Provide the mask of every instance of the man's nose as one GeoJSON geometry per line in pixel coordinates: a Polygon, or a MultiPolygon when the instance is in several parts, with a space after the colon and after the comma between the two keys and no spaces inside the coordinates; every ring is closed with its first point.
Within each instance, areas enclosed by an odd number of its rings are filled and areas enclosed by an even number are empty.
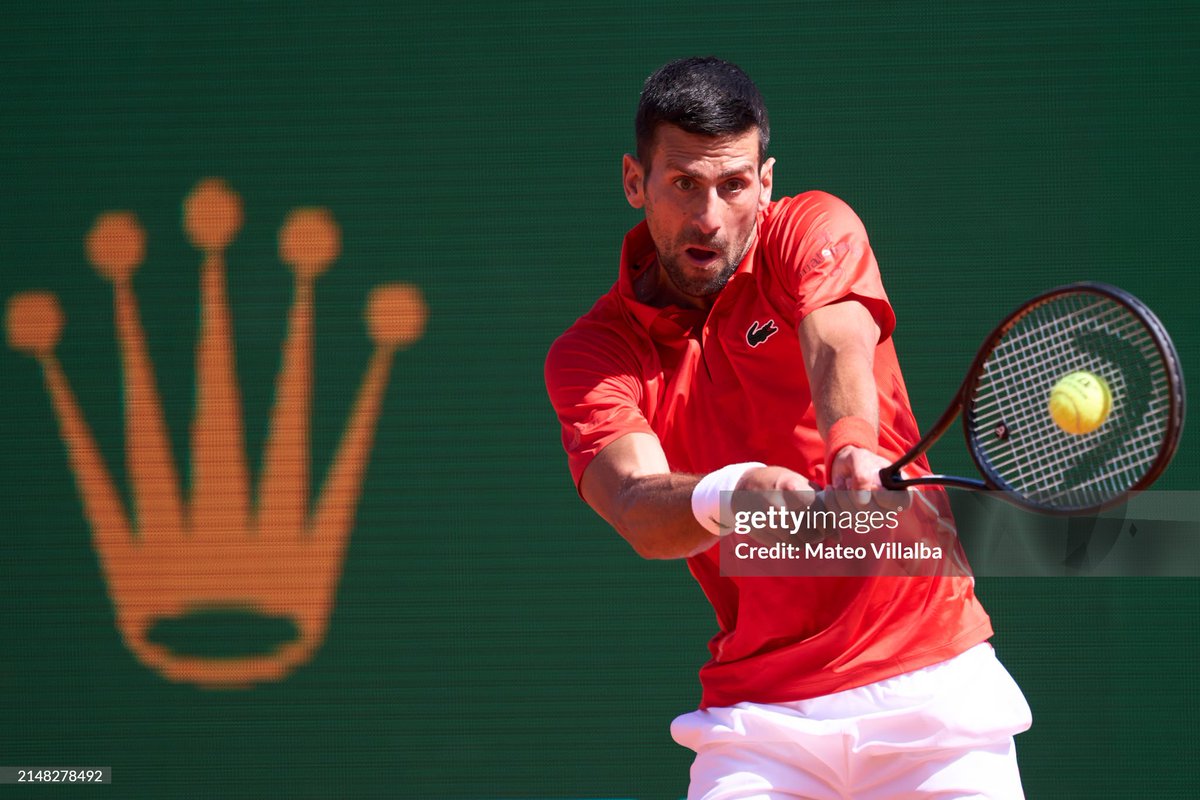
{"type": "Polygon", "coordinates": [[[716,190],[712,189],[704,193],[698,198],[696,207],[694,211],[694,224],[703,235],[712,235],[718,232],[721,226],[721,213],[724,205],[716,190]]]}

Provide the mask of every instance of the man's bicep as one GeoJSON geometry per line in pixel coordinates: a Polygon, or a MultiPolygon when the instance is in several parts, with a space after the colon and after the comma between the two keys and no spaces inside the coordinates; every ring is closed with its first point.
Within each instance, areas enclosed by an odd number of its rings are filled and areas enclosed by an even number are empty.
{"type": "Polygon", "coordinates": [[[618,440],[632,433],[653,434],[646,415],[644,382],[641,378],[641,366],[635,354],[618,339],[590,336],[569,332],[555,342],[548,355],[545,372],[548,394],[561,426],[563,446],[568,458],[568,465],[577,488],[581,487],[582,474],[599,453],[618,440]]]}
{"type": "Polygon", "coordinates": [[[862,222],[850,207],[838,198],[822,192],[809,192],[779,203],[771,224],[764,233],[761,247],[769,267],[777,277],[781,300],[793,302],[797,321],[805,319],[816,310],[855,300],[869,310],[880,330],[877,342],[890,336],[895,325],[895,318],[882,284],[878,266],[862,222]]]}
{"type": "Polygon", "coordinates": [[[823,352],[840,353],[860,351],[868,356],[872,355],[880,337],[880,327],[871,312],[861,303],[855,300],[848,300],[816,309],[802,319],[798,326],[799,339],[806,366],[811,370],[815,359],[823,352]]]}
{"type": "Polygon", "coordinates": [[[657,436],[651,433],[631,432],[609,443],[593,458],[584,470],[580,480],[580,492],[584,500],[602,517],[611,524],[616,519],[622,491],[630,480],[645,476],[669,473],[670,469],[665,453],[657,436]]]}

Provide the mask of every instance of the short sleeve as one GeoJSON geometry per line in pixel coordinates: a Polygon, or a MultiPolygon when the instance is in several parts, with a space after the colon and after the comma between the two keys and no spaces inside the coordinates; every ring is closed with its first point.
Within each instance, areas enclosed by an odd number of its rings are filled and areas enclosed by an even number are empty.
{"type": "Polygon", "coordinates": [[[644,386],[638,361],[627,345],[617,336],[590,335],[587,329],[573,328],[556,340],[549,351],[545,365],[545,380],[550,400],[561,424],[562,442],[567,455],[569,468],[577,487],[587,466],[605,446],[628,433],[637,432],[654,433],[643,411],[644,386]]]}
{"type": "Polygon", "coordinates": [[[880,342],[886,340],[895,328],[895,317],[883,287],[878,266],[862,222],[848,205],[834,196],[821,192],[810,192],[776,203],[764,223],[763,244],[767,261],[794,305],[797,324],[817,308],[848,300],[857,300],[865,306],[875,319],[881,330],[880,342]]]}

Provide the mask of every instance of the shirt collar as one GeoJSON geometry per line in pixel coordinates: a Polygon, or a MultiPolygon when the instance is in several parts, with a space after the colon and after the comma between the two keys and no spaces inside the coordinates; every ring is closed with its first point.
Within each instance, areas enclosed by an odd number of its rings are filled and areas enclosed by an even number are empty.
{"type": "Polygon", "coordinates": [[[626,307],[634,317],[646,330],[650,330],[657,318],[668,309],[648,305],[637,299],[634,284],[635,279],[652,266],[656,258],[656,251],[646,222],[644,220],[626,234],[621,251],[620,270],[617,285],[619,293],[626,307]]]}

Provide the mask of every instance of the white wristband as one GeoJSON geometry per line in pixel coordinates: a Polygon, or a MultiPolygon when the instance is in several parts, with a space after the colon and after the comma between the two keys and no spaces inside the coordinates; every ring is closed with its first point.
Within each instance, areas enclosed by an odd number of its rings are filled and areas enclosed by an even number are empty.
{"type": "Polygon", "coordinates": [[[706,475],[701,479],[694,489],[691,498],[692,512],[699,524],[714,535],[719,536],[723,534],[720,524],[723,511],[728,518],[731,514],[730,499],[728,495],[722,498],[722,492],[733,492],[745,473],[751,469],[765,467],[766,464],[759,462],[748,462],[728,465],[706,475]]]}

